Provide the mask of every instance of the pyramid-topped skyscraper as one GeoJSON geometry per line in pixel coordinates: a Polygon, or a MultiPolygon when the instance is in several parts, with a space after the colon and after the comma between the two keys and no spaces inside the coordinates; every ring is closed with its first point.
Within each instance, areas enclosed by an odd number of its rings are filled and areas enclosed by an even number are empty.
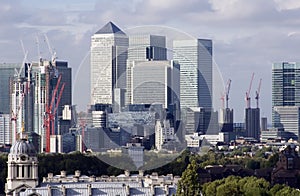
{"type": "Polygon", "coordinates": [[[114,104],[116,98],[115,93],[116,89],[126,89],[126,65],[128,45],[128,38],[126,34],[118,27],[112,22],[107,23],[91,37],[91,104],[101,103],[104,104],[114,104]]]}
{"type": "Polygon", "coordinates": [[[113,23],[112,22],[108,22],[108,23],[95,33],[96,34],[121,34],[125,35],[125,33],[118,27],[113,23]]]}

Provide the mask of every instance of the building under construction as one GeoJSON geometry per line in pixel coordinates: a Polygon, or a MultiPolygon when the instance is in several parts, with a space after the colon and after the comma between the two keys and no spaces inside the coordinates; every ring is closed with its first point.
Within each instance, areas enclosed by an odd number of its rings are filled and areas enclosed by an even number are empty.
{"type": "MultiPolygon", "coordinates": [[[[23,62],[21,67],[12,81],[10,86],[11,106],[12,139],[12,144],[18,138],[18,134],[16,130],[22,130],[26,132],[35,132],[40,136],[38,144],[40,144],[38,148],[40,152],[50,152],[50,135],[57,135],[61,133],[59,127],[62,113],[63,105],[72,105],[71,80],[71,68],[67,68],[67,62],[62,62],[56,61],[54,57],[51,61],[41,59],[37,62],[27,63],[23,62]],[[57,66],[58,64],[62,67],[57,66]]],[[[65,130],[68,124],[64,121],[65,130]]]]}

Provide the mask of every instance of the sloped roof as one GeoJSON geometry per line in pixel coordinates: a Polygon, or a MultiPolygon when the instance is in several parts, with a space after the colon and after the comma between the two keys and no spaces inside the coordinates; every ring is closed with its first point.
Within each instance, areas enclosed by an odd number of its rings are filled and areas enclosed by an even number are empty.
{"type": "Polygon", "coordinates": [[[121,34],[125,35],[125,33],[118,27],[113,23],[110,21],[94,34],[121,34]]]}

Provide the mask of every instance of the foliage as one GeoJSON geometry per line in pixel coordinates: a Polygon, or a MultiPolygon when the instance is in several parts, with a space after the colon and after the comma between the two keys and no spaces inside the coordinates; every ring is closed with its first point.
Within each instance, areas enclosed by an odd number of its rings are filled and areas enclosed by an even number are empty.
{"type": "Polygon", "coordinates": [[[226,178],[207,183],[202,186],[202,194],[208,196],[225,196],[229,195],[236,196],[241,195],[250,196],[254,195],[267,196],[293,196],[300,195],[300,191],[296,189],[283,185],[276,184],[275,186],[271,187],[269,182],[261,178],[259,179],[255,177],[245,177],[243,178],[235,176],[230,176],[226,178]]]}
{"type": "Polygon", "coordinates": [[[197,171],[198,169],[198,165],[194,159],[188,166],[186,170],[183,173],[181,179],[178,183],[177,195],[182,196],[189,196],[200,195],[200,187],[201,189],[198,179],[198,175],[197,171]]]}

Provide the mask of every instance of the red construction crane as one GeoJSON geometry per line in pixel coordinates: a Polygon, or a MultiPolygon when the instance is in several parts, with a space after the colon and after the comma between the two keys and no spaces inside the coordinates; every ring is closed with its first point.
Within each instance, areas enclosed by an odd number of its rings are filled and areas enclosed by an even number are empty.
{"type": "Polygon", "coordinates": [[[55,133],[55,128],[54,123],[56,113],[64,88],[65,84],[63,83],[58,96],[56,103],[54,108],[53,108],[56,96],[59,86],[61,79],[61,74],[60,74],[56,85],[54,91],[53,91],[51,100],[50,105],[47,105],[46,108],[45,116],[44,121],[44,126],[46,129],[46,152],[50,152],[50,132],[52,135],[56,134],[55,133]],[[51,132],[51,128],[52,130],[52,134],[51,132]]]}
{"type": "Polygon", "coordinates": [[[259,108],[259,98],[261,86],[262,79],[260,79],[259,85],[257,90],[256,93],[256,98],[255,96],[257,108],[259,108]]]}
{"type": "Polygon", "coordinates": [[[246,104],[246,108],[250,108],[251,106],[250,93],[251,89],[254,76],[254,73],[252,73],[252,76],[250,82],[249,88],[247,92],[246,93],[246,98],[245,96],[246,104]]]}

